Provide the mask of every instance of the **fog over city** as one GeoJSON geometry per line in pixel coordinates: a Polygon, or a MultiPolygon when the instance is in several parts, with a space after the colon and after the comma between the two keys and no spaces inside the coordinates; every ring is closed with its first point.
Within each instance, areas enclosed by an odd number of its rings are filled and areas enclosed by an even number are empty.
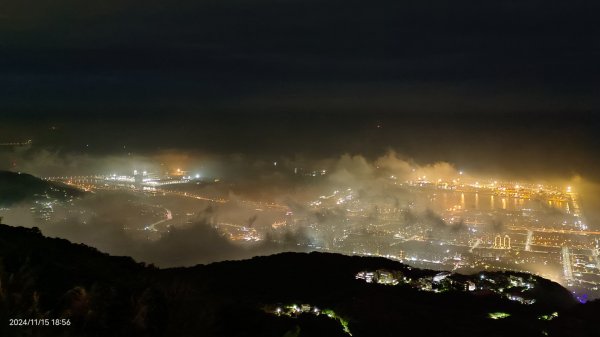
{"type": "MultiPolygon", "coordinates": [[[[519,181],[506,176],[466,172],[452,163],[441,161],[422,164],[390,149],[374,159],[358,154],[342,154],[338,156],[309,158],[303,155],[274,157],[270,160],[250,154],[203,154],[187,150],[161,150],[154,153],[133,154],[85,153],[56,148],[28,146],[5,149],[0,155],[4,168],[64,183],[87,192],[71,201],[54,205],[50,214],[32,211],[31,199],[5,206],[4,223],[40,228],[43,234],[86,244],[111,254],[132,256],[137,260],[163,267],[184,266],[234,259],[241,259],[287,251],[308,251],[319,250],[356,254],[384,254],[382,247],[396,244],[383,237],[382,231],[388,231],[390,236],[418,224],[426,231],[429,238],[418,239],[415,231],[403,238],[411,240],[451,240],[455,237],[472,233],[466,213],[450,219],[443,213],[452,202],[437,206],[431,195],[425,195],[415,187],[415,182],[450,182],[458,178],[469,181],[519,181]],[[93,183],[77,176],[133,176],[135,171],[152,172],[154,176],[176,174],[171,179],[183,179],[182,183],[153,188],[144,188],[134,182],[109,187],[98,180],[93,183]],[[345,201],[326,206],[317,203],[338,191],[351,191],[346,197],[361,203],[355,206],[345,201]],[[191,199],[180,194],[161,195],[161,190],[172,190],[166,186],[178,186],[177,193],[191,193],[214,201],[191,199]],[[369,244],[361,250],[346,243],[350,234],[359,236],[361,242],[369,244]],[[170,218],[163,222],[164,212],[169,212],[170,218]],[[152,223],[159,223],[150,230],[147,226],[152,223]]],[[[577,175],[557,179],[550,174],[547,178],[540,174],[535,181],[520,180],[524,183],[556,185],[560,189],[571,188],[587,192],[594,184],[577,175]]],[[[477,225],[480,230],[495,233],[507,233],[506,223],[514,223],[507,214],[489,212],[478,215],[477,225]]],[[[540,209],[537,218],[550,223],[565,215],[565,209],[538,202],[534,206],[540,209]]],[[[585,207],[585,215],[592,220],[595,206],[585,207]]],[[[582,201],[585,206],[594,201],[582,192],[582,201]]],[[[407,246],[406,251],[421,251],[428,248],[407,246]]]]}
{"type": "MultiPolygon", "coordinates": [[[[175,151],[161,153],[154,156],[140,156],[136,157],[64,155],[43,149],[32,154],[25,152],[3,153],[5,163],[9,157],[25,163],[18,168],[24,172],[32,172],[42,177],[51,176],[43,172],[93,172],[128,173],[136,167],[150,171],[160,170],[165,163],[197,167],[204,177],[212,172],[227,172],[227,186],[203,186],[203,193],[218,194],[225,197],[233,203],[244,198],[256,199],[285,205],[294,211],[310,214],[318,222],[336,222],[336,218],[346,217],[343,207],[338,207],[323,214],[311,211],[303,205],[308,198],[331,191],[339,186],[356,189],[363,198],[367,198],[373,202],[391,200],[400,208],[410,201],[409,193],[401,190],[390,190],[386,183],[386,178],[393,174],[402,180],[414,176],[431,176],[446,178],[459,173],[451,164],[441,162],[423,166],[399,158],[393,151],[371,162],[359,155],[343,155],[338,158],[329,158],[306,163],[308,167],[325,168],[329,173],[323,178],[315,182],[295,179],[293,160],[284,160],[275,167],[272,162],[267,163],[240,156],[197,156],[175,151]]],[[[140,203],[140,197],[126,191],[109,193],[105,195],[86,195],[77,205],[84,209],[93,208],[93,215],[83,217],[69,216],[64,219],[39,225],[26,204],[11,206],[19,211],[7,216],[5,221],[22,225],[40,227],[45,234],[91,245],[105,251],[120,255],[131,255],[142,260],[161,265],[193,264],[210,262],[227,259],[246,258],[256,255],[291,250],[308,250],[295,245],[300,241],[306,242],[309,238],[301,227],[278,234],[268,233],[269,238],[277,239],[277,243],[269,242],[244,248],[231,243],[219,236],[209,223],[224,216],[236,223],[262,226],[269,225],[275,220],[256,212],[240,209],[234,205],[195,205],[191,203],[185,206],[195,213],[191,224],[181,229],[177,229],[155,242],[134,239],[122,229],[140,226],[139,211],[127,205],[140,203]]],[[[223,176],[214,174],[208,180],[223,176]]],[[[431,211],[422,216],[432,217],[431,211]]]]}

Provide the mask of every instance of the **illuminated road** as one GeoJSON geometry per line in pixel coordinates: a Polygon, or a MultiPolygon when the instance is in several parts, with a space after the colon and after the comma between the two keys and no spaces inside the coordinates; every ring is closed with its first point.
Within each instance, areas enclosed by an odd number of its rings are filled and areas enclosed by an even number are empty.
{"type": "Polygon", "coordinates": [[[600,235],[600,231],[574,230],[576,229],[557,229],[535,228],[530,228],[519,226],[508,226],[507,228],[510,230],[518,230],[538,232],[551,233],[571,234],[580,235],[600,235]]]}
{"type": "MultiPolygon", "coordinates": [[[[52,177],[43,178],[52,181],[58,181],[85,191],[91,191],[95,189],[110,190],[114,190],[125,189],[130,190],[128,187],[133,185],[133,181],[128,180],[124,181],[113,180],[108,176],[96,175],[98,176],[74,176],[52,177]],[[117,183],[121,185],[107,185],[108,183],[113,184],[117,183]],[[127,186],[122,185],[126,184],[127,186]]],[[[182,197],[217,203],[227,203],[231,200],[216,198],[212,198],[207,196],[194,193],[163,189],[156,186],[155,192],[165,195],[182,197]]],[[[239,200],[239,202],[248,206],[249,207],[257,209],[263,208],[284,210],[289,211],[288,207],[280,204],[245,200],[239,200]]],[[[141,192],[143,190],[135,189],[141,192]]]]}
{"type": "Polygon", "coordinates": [[[529,230],[527,232],[527,236],[525,248],[525,251],[531,251],[531,244],[533,235],[533,231],[529,230]]]}
{"type": "Polygon", "coordinates": [[[478,247],[482,242],[482,241],[479,237],[474,244],[470,249],[470,250],[468,251],[472,253],[474,249],[478,247]]]}
{"type": "Polygon", "coordinates": [[[171,211],[167,209],[164,210],[166,211],[165,218],[161,220],[149,225],[144,228],[144,230],[148,230],[156,232],[158,231],[155,226],[156,226],[167,221],[169,221],[173,219],[171,211]]]}
{"type": "Polygon", "coordinates": [[[177,191],[165,190],[161,189],[156,191],[159,193],[163,193],[165,195],[178,196],[183,197],[212,202],[219,203],[227,203],[228,201],[229,200],[221,199],[216,199],[192,193],[177,191]]]}
{"type": "Polygon", "coordinates": [[[30,145],[32,144],[32,141],[30,140],[28,140],[24,142],[12,142],[0,143],[0,146],[16,146],[18,147],[30,145]]]}
{"type": "Polygon", "coordinates": [[[563,271],[565,279],[568,283],[572,282],[574,278],[573,277],[570,252],[568,247],[564,246],[563,245],[562,251],[562,255],[563,271]]]}

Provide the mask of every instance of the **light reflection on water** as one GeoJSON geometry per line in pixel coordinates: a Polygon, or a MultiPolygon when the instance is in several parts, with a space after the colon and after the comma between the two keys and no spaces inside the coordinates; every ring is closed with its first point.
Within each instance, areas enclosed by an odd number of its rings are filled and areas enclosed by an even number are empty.
{"type": "Polygon", "coordinates": [[[546,207],[545,202],[540,200],[527,198],[516,198],[508,196],[499,197],[493,194],[472,192],[436,192],[436,197],[428,196],[426,204],[432,209],[438,211],[443,211],[458,206],[463,210],[476,210],[486,212],[500,209],[508,211],[527,209],[534,211],[546,211],[549,207],[564,213],[568,213],[568,206],[567,202],[549,200],[546,207]]]}

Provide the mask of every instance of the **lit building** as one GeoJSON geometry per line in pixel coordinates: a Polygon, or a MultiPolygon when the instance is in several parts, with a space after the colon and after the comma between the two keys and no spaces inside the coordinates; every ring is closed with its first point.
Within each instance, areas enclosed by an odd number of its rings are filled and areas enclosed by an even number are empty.
{"type": "Polygon", "coordinates": [[[502,239],[500,235],[499,234],[495,236],[494,243],[494,248],[496,249],[500,249],[502,246],[502,239]]]}
{"type": "Polygon", "coordinates": [[[506,249],[511,249],[511,244],[510,237],[507,235],[504,236],[503,244],[503,248],[506,249]]]}
{"type": "Polygon", "coordinates": [[[511,240],[509,236],[507,235],[506,234],[503,238],[500,234],[497,234],[494,239],[494,244],[493,248],[496,249],[511,249],[511,240]]]}

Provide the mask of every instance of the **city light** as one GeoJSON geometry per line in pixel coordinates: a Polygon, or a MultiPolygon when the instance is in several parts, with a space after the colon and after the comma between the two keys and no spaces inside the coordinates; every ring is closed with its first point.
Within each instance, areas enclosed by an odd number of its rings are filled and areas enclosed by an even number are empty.
{"type": "Polygon", "coordinates": [[[512,316],[508,313],[502,312],[492,312],[494,313],[489,313],[488,316],[489,318],[497,320],[498,319],[502,319],[512,316]]]}

